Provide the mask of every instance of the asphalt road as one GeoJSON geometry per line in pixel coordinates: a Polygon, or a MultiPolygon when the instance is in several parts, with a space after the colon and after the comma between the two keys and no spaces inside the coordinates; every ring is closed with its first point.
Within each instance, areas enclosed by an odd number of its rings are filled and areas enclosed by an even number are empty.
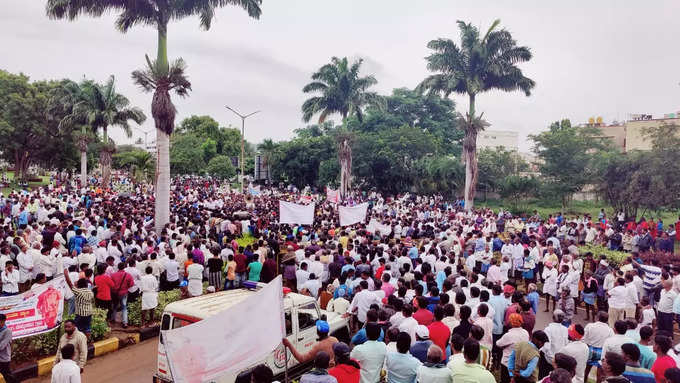
{"type": "MultiPolygon", "coordinates": [[[[89,360],[82,376],[84,382],[110,383],[129,382],[150,382],[156,369],[157,338],[153,338],[105,356],[89,360]]],[[[544,313],[545,303],[542,299],[537,318],[535,328],[542,329],[551,321],[551,313],[544,313]]],[[[585,310],[579,309],[574,322],[585,324],[585,310]]],[[[33,383],[50,381],[49,376],[26,381],[33,383]]]]}

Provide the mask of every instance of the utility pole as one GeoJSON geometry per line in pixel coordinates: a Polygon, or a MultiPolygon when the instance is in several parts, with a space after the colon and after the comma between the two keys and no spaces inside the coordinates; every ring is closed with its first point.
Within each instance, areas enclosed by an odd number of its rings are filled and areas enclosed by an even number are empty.
{"type": "Polygon", "coordinates": [[[245,124],[245,120],[249,117],[260,112],[259,110],[246,115],[244,115],[234,109],[230,107],[225,105],[225,109],[226,108],[241,118],[242,122],[241,148],[241,158],[240,162],[241,178],[241,193],[244,194],[244,176],[245,178],[244,169],[244,146],[245,124]]]}

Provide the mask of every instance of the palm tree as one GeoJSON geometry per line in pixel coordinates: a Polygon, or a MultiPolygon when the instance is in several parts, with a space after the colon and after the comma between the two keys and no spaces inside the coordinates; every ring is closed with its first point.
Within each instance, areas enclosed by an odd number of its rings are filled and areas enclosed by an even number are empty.
{"type": "Polygon", "coordinates": [[[111,157],[116,145],[108,138],[108,128],[113,126],[122,128],[127,137],[131,137],[132,131],[128,121],[133,121],[140,125],[147,119],[141,108],[129,107],[129,100],[124,96],[116,92],[114,76],[110,76],[104,85],[99,84],[91,80],[83,80],[78,86],[69,86],[69,92],[73,107],[72,112],[64,121],[69,122],[76,122],[83,125],[82,131],[75,135],[81,155],[81,185],[87,185],[87,146],[91,138],[84,126],[89,126],[95,136],[101,128],[103,135],[103,144],[100,155],[100,162],[102,167],[103,185],[108,186],[110,181],[111,157]]]}
{"type": "Polygon", "coordinates": [[[496,20],[482,37],[477,28],[468,23],[457,21],[461,36],[461,45],[459,46],[450,39],[440,38],[429,42],[427,47],[435,51],[427,57],[428,69],[436,73],[426,78],[417,88],[421,91],[427,90],[431,93],[439,93],[447,97],[452,93],[467,94],[469,98],[469,111],[463,119],[465,134],[463,145],[466,168],[465,185],[465,209],[472,209],[475,195],[477,179],[477,164],[476,141],[478,132],[489,125],[482,120],[482,115],[476,116],[475,103],[476,95],[494,89],[505,91],[521,90],[528,96],[535,85],[534,81],[524,76],[517,64],[530,60],[532,56],[529,48],[517,45],[511,34],[506,29],[498,29],[501,20],[496,20]]]}
{"type": "Polygon", "coordinates": [[[277,143],[274,143],[272,139],[265,139],[262,143],[258,145],[258,149],[261,151],[265,164],[267,168],[267,179],[268,183],[271,183],[271,160],[275,151],[277,147],[277,143]]]}
{"type": "Polygon", "coordinates": [[[353,134],[347,130],[347,117],[356,116],[359,122],[363,122],[363,108],[370,105],[378,107],[382,106],[383,102],[382,98],[374,92],[367,90],[378,82],[372,75],[362,77],[358,74],[363,60],[359,59],[350,65],[346,57],[342,58],[333,57],[330,63],[323,66],[312,75],[312,81],[303,88],[304,93],[318,93],[322,95],[309,98],[302,104],[303,122],[309,122],[315,114],[319,114],[318,123],[322,124],[330,114],[339,113],[342,117],[342,128],[337,132],[336,139],[338,146],[338,153],[341,170],[340,191],[341,196],[346,197],[351,185],[352,149],[353,134]]]}
{"type": "Polygon", "coordinates": [[[135,25],[146,25],[155,28],[158,36],[157,51],[157,58],[153,61],[146,58],[147,68],[133,73],[134,80],[145,90],[154,92],[152,102],[152,113],[157,131],[157,157],[155,191],[155,227],[158,232],[169,222],[170,188],[169,138],[174,129],[174,121],[176,110],[170,98],[169,92],[173,91],[181,96],[186,96],[191,86],[184,73],[185,65],[180,58],[171,65],[168,59],[167,48],[167,28],[170,20],[176,21],[194,15],[199,16],[201,27],[206,30],[210,28],[216,8],[229,5],[234,5],[245,9],[250,17],[258,19],[261,14],[261,0],[140,0],[132,1],[110,0],[47,0],[47,13],[50,17],[59,19],[66,18],[73,20],[82,14],[98,17],[109,11],[120,11],[115,25],[122,32],[126,32],[135,25]]]}

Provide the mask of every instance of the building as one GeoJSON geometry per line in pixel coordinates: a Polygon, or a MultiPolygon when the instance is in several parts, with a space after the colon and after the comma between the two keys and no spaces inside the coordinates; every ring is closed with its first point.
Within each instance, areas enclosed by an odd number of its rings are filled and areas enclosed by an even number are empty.
{"type": "Polygon", "coordinates": [[[500,147],[510,151],[518,151],[519,137],[518,133],[513,131],[497,131],[490,130],[486,131],[483,131],[478,134],[477,141],[477,145],[479,149],[486,149],[484,148],[494,149],[500,147]]]}
{"type": "Polygon", "coordinates": [[[602,133],[602,137],[609,138],[615,147],[624,152],[634,150],[651,150],[651,141],[647,135],[648,129],[658,127],[664,125],[677,125],[680,130],[680,112],[676,113],[665,114],[663,118],[653,118],[653,116],[648,114],[631,114],[628,120],[622,123],[614,122],[609,125],[604,124],[599,117],[596,122],[591,118],[587,124],[581,126],[594,126],[599,128],[602,133]]]}

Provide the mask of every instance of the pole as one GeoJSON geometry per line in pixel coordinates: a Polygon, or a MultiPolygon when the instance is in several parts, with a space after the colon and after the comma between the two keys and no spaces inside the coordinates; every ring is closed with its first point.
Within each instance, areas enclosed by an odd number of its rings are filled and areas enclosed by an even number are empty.
{"type": "Polygon", "coordinates": [[[241,164],[240,168],[241,172],[241,194],[245,193],[244,192],[244,164],[245,160],[244,159],[245,125],[245,120],[249,117],[260,112],[259,110],[246,115],[240,113],[234,109],[226,105],[225,104],[225,108],[226,108],[241,118],[242,122],[241,148],[241,164]]]}

